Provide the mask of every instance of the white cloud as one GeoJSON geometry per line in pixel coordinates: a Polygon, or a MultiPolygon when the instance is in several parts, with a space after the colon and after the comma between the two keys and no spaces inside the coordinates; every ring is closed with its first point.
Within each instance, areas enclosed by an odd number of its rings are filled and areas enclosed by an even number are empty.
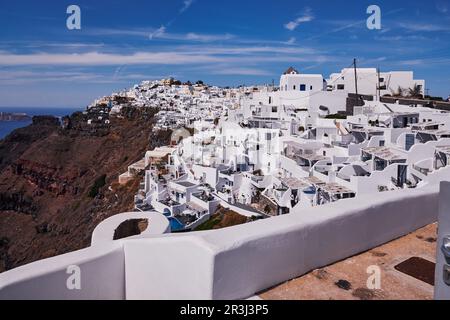
{"type": "Polygon", "coordinates": [[[230,40],[234,38],[234,36],[230,34],[209,35],[207,34],[189,33],[184,36],[186,37],[181,37],[181,39],[188,40],[190,40],[202,42],[209,42],[225,40],[230,40]]]}
{"type": "Polygon", "coordinates": [[[294,31],[300,24],[312,21],[315,18],[313,14],[312,15],[312,10],[309,8],[305,8],[305,9],[302,15],[294,20],[289,22],[284,25],[285,28],[291,31],[294,31]]]}
{"type": "Polygon", "coordinates": [[[446,14],[448,11],[448,4],[444,2],[438,2],[436,5],[436,9],[441,13],[446,14]]]}
{"type": "Polygon", "coordinates": [[[312,62],[335,61],[332,56],[324,55],[319,51],[313,49],[294,46],[244,46],[240,47],[235,46],[184,45],[186,46],[172,46],[154,50],[150,52],[138,51],[124,53],[120,52],[101,52],[95,51],[76,53],[69,53],[65,52],[55,53],[54,51],[25,54],[19,54],[11,52],[0,51],[0,66],[23,66],[27,65],[44,66],[110,66],[133,65],[204,65],[218,63],[231,63],[237,65],[250,65],[259,62],[312,62]]]}
{"type": "Polygon", "coordinates": [[[213,70],[210,72],[214,74],[225,75],[234,75],[253,76],[264,76],[271,75],[272,73],[261,69],[253,68],[236,68],[230,67],[232,68],[225,68],[217,70],[213,70]]]}
{"type": "Polygon", "coordinates": [[[0,83],[4,85],[13,85],[33,83],[51,82],[55,82],[62,83],[60,82],[101,83],[114,83],[132,80],[143,80],[160,79],[168,76],[166,75],[154,75],[134,73],[124,73],[124,68],[121,66],[116,69],[113,77],[108,73],[98,73],[78,71],[50,71],[36,70],[28,71],[22,70],[0,71],[0,83]]]}
{"type": "Polygon", "coordinates": [[[189,9],[192,5],[194,2],[194,0],[184,0],[183,2],[183,6],[180,10],[180,13],[182,13],[189,9]]]}
{"type": "Polygon", "coordinates": [[[203,63],[221,61],[221,59],[212,56],[204,55],[195,55],[166,51],[158,52],[138,52],[130,54],[116,54],[92,52],[77,54],[38,53],[32,54],[22,54],[0,53],[0,65],[8,66],[29,65],[68,65],[91,66],[120,65],[134,65],[155,64],[170,65],[203,63]]]}
{"type": "Polygon", "coordinates": [[[291,45],[295,44],[296,42],[296,38],[295,37],[291,37],[286,43],[286,44],[291,45]]]}
{"type": "Polygon", "coordinates": [[[445,26],[433,24],[413,23],[409,23],[404,22],[397,24],[402,28],[411,31],[433,32],[446,31],[450,31],[450,27],[449,26],[445,26]]]}
{"type": "Polygon", "coordinates": [[[161,27],[154,31],[149,34],[149,39],[151,40],[158,37],[164,36],[165,32],[166,32],[166,28],[165,26],[161,26],[161,27]]]}
{"type": "Polygon", "coordinates": [[[89,35],[100,36],[120,36],[143,37],[147,37],[151,40],[158,40],[156,39],[165,40],[184,41],[201,42],[208,42],[221,41],[235,39],[234,35],[228,33],[224,34],[203,34],[191,32],[183,34],[173,33],[169,33],[166,26],[163,25],[157,29],[96,29],[91,31],[89,35]]]}

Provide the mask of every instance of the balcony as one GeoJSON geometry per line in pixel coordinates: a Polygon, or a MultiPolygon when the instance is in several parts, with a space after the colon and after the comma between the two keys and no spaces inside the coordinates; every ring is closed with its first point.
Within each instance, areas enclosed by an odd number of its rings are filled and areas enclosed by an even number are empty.
{"type": "Polygon", "coordinates": [[[427,168],[423,168],[417,165],[413,165],[413,168],[419,172],[426,176],[431,172],[431,170],[427,168]]]}

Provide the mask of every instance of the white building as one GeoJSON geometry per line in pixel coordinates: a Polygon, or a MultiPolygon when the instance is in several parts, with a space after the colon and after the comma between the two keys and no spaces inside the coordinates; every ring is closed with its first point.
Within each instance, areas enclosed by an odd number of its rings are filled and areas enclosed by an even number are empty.
{"type": "MultiPolygon", "coordinates": [[[[401,71],[381,72],[378,78],[378,72],[376,68],[357,68],[356,70],[358,83],[358,94],[377,96],[378,85],[380,88],[380,95],[392,94],[397,92],[399,87],[406,90],[410,88],[414,88],[415,84],[419,86],[422,95],[424,95],[425,89],[425,81],[414,79],[413,71],[401,71]]],[[[327,89],[330,91],[345,91],[349,93],[356,93],[355,80],[355,70],[352,68],[345,68],[339,73],[333,73],[327,81],[327,89]]]]}
{"type": "Polygon", "coordinates": [[[280,77],[280,91],[296,91],[312,93],[313,92],[322,91],[326,89],[326,85],[322,75],[318,74],[301,74],[296,70],[291,67],[280,77]]]}

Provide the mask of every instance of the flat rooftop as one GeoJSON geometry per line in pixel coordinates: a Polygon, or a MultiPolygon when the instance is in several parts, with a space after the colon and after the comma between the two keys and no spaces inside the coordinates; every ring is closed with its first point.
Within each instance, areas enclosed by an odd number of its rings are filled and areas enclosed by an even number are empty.
{"type": "Polygon", "coordinates": [[[450,135],[450,130],[442,130],[438,129],[440,130],[419,130],[418,133],[425,134],[433,134],[438,136],[445,135],[450,135]]]}
{"type": "Polygon", "coordinates": [[[337,183],[327,183],[321,187],[324,191],[330,194],[346,194],[355,193],[355,192],[346,187],[341,185],[337,183]]]}
{"type": "Polygon", "coordinates": [[[331,265],[313,271],[305,275],[276,286],[258,294],[261,299],[268,300],[429,300],[433,299],[434,286],[428,283],[399,271],[395,267],[411,258],[419,257],[435,264],[437,229],[437,224],[431,224],[412,233],[383,245],[331,265]],[[381,271],[381,288],[376,290],[369,290],[366,285],[369,275],[366,270],[370,266],[378,266],[381,271]]]}
{"type": "Polygon", "coordinates": [[[283,184],[289,188],[294,189],[298,189],[305,188],[311,186],[311,184],[304,180],[301,180],[297,178],[283,178],[285,179],[281,179],[282,184],[283,184]]]}
{"type": "Polygon", "coordinates": [[[327,183],[314,176],[310,176],[312,177],[308,177],[304,178],[304,180],[312,184],[313,185],[317,186],[321,186],[326,184],[327,183]]]}
{"type": "Polygon", "coordinates": [[[386,160],[390,161],[395,160],[405,160],[407,157],[407,155],[396,150],[388,147],[367,147],[369,148],[364,148],[361,150],[376,157],[386,160]]]}
{"type": "Polygon", "coordinates": [[[450,146],[437,146],[436,149],[436,151],[441,152],[445,154],[450,155],[450,146]]]}

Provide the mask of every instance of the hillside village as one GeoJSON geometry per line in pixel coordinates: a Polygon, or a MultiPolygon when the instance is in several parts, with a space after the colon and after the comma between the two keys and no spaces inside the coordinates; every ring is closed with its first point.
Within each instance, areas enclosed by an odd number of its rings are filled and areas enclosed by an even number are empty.
{"type": "Polygon", "coordinates": [[[252,221],[290,213],[321,205],[367,194],[411,188],[420,188],[430,183],[435,183],[449,176],[450,130],[449,103],[424,99],[426,81],[414,79],[413,72],[379,72],[374,68],[349,68],[333,74],[327,80],[321,74],[304,74],[291,67],[281,75],[279,86],[259,86],[232,88],[209,86],[200,81],[194,84],[168,79],[157,81],[145,81],[129,90],[122,91],[96,101],[86,111],[102,109],[105,115],[88,120],[89,124],[100,121],[108,123],[107,116],[121,113],[123,106],[137,108],[158,108],[156,130],[173,130],[171,144],[147,152],[140,161],[132,165],[118,179],[122,185],[140,173],[144,176],[139,192],[135,197],[135,210],[140,211],[155,210],[169,219],[172,232],[193,230],[210,219],[221,208],[226,208],[252,221]]]}

